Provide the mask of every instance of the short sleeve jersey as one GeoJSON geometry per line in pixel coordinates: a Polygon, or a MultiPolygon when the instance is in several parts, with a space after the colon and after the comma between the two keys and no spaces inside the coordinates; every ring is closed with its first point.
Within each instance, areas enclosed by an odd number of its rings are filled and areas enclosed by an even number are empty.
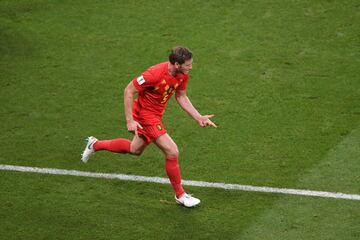
{"type": "Polygon", "coordinates": [[[168,66],[169,62],[165,62],[153,66],[148,69],[140,76],[133,80],[134,85],[138,91],[138,98],[134,101],[133,112],[134,118],[141,123],[147,125],[156,124],[160,122],[170,97],[178,90],[185,90],[190,76],[187,74],[180,73],[173,77],[168,71],[168,66]]]}

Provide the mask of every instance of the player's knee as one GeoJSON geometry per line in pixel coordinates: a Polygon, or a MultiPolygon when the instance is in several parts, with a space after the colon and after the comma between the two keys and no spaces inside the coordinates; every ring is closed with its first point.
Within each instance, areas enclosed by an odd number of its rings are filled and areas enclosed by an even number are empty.
{"type": "Polygon", "coordinates": [[[140,150],[131,152],[132,156],[133,155],[139,156],[142,155],[143,151],[138,151],[140,150]]]}
{"type": "Polygon", "coordinates": [[[139,148],[134,148],[132,145],[130,148],[130,153],[133,155],[139,156],[142,155],[142,154],[144,150],[145,149],[139,148]]]}
{"type": "Polygon", "coordinates": [[[142,154],[147,146],[147,144],[143,141],[138,138],[136,138],[131,142],[130,147],[130,154],[139,156],[140,155],[142,154]]]}
{"type": "Polygon", "coordinates": [[[143,151],[142,149],[132,149],[131,152],[132,156],[133,155],[139,156],[142,155],[143,151]]]}
{"type": "Polygon", "coordinates": [[[177,147],[178,146],[173,146],[175,147],[172,147],[168,149],[167,148],[166,154],[167,156],[174,157],[178,157],[179,155],[179,151],[177,147]]]}

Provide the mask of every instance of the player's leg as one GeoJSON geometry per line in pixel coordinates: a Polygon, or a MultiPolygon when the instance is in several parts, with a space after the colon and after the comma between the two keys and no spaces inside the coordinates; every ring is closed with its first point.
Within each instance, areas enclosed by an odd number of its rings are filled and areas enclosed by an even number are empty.
{"type": "Polygon", "coordinates": [[[93,145],[94,150],[95,152],[104,150],[117,153],[130,153],[130,151],[131,141],[127,139],[123,138],[115,138],[117,139],[105,140],[97,140],[93,145]]]}
{"type": "Polygon", "coordinates": [[[135,135],[132,141],[122,138],[118,138],[110,140],[99,140],[94,143],[94,148],[95,152],[102,150],[105,150],[116,153],[129,153],[135,155],[141,155],[147,145],[144,139],[140,137],[135,135]]]}
{"type": "Polygon", "coordinates": [[[178,148],[176,144],[173,140],[168,133],[166,133],[162,135],[155,139],[154,143],[163,151],[167,158],[168,157],[173,158],[177,158],[179,157],[179,153],[178,148]]]}
{"type": "Polygon", "coordinates": [[[143,152],[147,145],[146,141],[140,137],[139,136],[135,136],[132,141],[122,138],[118,138],[110,140],[99,140],[94,137],[91,137],[87,138],[87,144],[81,158],[83,162],[87,162],[90,156],[96,152],[99,151],[104,150],[117,153],[124,153],[122,154],[129,153],[135,155],[139,155],[143,152]]]}
{"type": "Polygon", "coordinates": [[[131,143],[130,148],[130,153],[134,155],[141,155],[145,149],[148,145],[149,143],[146,142],[142,137],[135,135],[131,143]]]}
{"type": "Polygon", "coordinates": [[[193,207],[199,204],[200,200],[189,195],[185,193],[181,183],[181,179],[180,170],[178,162],[179,154],[178,148],[176,144],[170,136],[166,132],[166,134],[160,136],[153,142],[164,152],[166,161],[165,165],[167,176],[168,176],[176,195],[176,202],[187,207],[193,207]]]}
{"type": "Polygon", "coordinates": [[[180,169],[178,163],[179,152],[176,144],[168,134],[167,133],[165,134],[160,136],[153,142],[164,152],[165,156],[165,161],[166,159],[165,166],[166,172],[169,178],[177,197],[179,197],[184,194],[184,190],[182,186],[181,181],[180,169]]]}

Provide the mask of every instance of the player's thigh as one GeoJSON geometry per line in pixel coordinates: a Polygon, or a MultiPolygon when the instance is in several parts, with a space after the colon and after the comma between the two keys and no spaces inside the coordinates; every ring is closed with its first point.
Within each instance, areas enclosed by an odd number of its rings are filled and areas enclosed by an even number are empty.
{"type": "Polygon", "coordinates": [[[131,154],[137,155],[141,155],[143,151],[144,151],[147,146],[148,145],[144,139],[136,135],[135,135],[132,141],[130,146],[130,150],[131,154]]]}
{"type": "Polygon", "coordinates": [[[177,157],[179,154],[178,148],[176,144],[170,136],[166,133],[158,137],[154,142],[167,156],[172,156],[177,157]]]}

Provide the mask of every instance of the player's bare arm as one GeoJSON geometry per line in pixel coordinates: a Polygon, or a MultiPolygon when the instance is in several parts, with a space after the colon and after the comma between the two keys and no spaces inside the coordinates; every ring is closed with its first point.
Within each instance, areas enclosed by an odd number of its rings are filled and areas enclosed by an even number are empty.
{"type": "Polygon", "coordinates": [[[189,114],[192,118],[196,120],[201,127],[211,126],[216,128],[217,127],[215,123],[213,123],[210,119],[215,115],[201,115],[197,110],[192,104],[186,93],[186,90],[178,90],[176,93],[176,99],[178,103],[182,108],[183,110],[189,114]]]}
{"type": "Polygon", "coordinates": [[[127,86],[124,91],[124,102],[125,114],[126,118],[127,126],[128,131],[133,132],[135,132],[135,135],[138,135],[137,130],[138,127],[141,128],[143,127],[137,122],[133,119],[132,108],[133,103],[134,99],[134,95],[137,94],[138,91],[133,84],[132,81],[127,85],[127,86]]]}

